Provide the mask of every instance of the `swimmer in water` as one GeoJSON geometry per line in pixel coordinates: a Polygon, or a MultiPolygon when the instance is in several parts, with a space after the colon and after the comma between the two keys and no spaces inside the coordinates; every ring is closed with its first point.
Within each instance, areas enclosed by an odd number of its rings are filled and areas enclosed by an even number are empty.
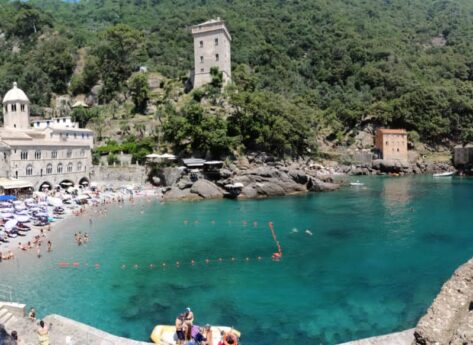
{"type": "Polygon", "coordinates": [[[311,236],[314,234],[308,229],[307,230],[306,228],[305,233],[311,236]]]}
{"type": "Polygon", "coordinates": [[[298,233],[298,229],[297,228],[293,228],[291,232],[292,233],[298,233]]]}

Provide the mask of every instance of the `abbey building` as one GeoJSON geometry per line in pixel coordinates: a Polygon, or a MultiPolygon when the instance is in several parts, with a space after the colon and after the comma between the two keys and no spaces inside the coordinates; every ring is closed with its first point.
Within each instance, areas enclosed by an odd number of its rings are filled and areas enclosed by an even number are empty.
{"type": "Polygon", "coordinates": [[[36,190],[52,189],[57,186],[66,187],[80,184],[85,185],[89,183],[92,170],[92,161],[91,150],[93,146],[93,131],[86,129],[82,129],[68,117],[30,122],[30,102],[25,93],[14,83],[12,88],[5,94],[3,101],[4,127],[0,129],[0,178],[5,179],[27,181],[36,190]]]}

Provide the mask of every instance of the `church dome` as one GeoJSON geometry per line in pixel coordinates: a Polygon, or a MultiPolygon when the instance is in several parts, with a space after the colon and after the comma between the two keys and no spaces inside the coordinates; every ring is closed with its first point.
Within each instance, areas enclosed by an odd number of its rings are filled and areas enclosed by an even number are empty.
{"type": "Polygon", "coordinates": [[[13,83],[13,88],[8,91],[5,95],[3,99],[3,103],[10,102],[18,102],[16,101],[25,102],[29,102],[29,100],[24,91],[18,88],[16,82],[13,83]]]}

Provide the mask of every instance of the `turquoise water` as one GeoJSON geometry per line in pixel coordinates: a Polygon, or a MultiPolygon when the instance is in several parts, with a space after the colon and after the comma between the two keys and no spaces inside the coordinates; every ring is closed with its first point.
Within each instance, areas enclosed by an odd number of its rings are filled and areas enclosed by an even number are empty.
{"type": "Polygon", "coordinates": [[[146,341],[155,324],[172,324],[176,315],[189,305],[194,310],[197,323],[231,325],[242,331],[244,344],[331,344],[413,327],[453,271],[473,255],[472,209],[473,179],[434,179],[430,177],[364,178],[365,188],[347,187],[337,192],[255,201],[210,201],[191,203],[146,203],[122,208],[111,207],[108,216],[96,219],[91,229],[86,218],[76,219],[54,235],[55,251],[39,260],[31,253],[23,254],[14,262],[0,264],[1,283],[15,285],[19,298],[38,309],[40,314],[59,313],[122,336],[146,341]],[[276,249],[267,222],[272,220],[284,253],[283,261],[273,262],[269,258],[276,249]],[[79,248],[73,241],[73,232],[88,231],[91,242],[79,248]],[[81,263],[79,268],[58,268],[59,261],[81,263]],[[305,233],[304,229],[310,229],[314,236],[305,233]]]}

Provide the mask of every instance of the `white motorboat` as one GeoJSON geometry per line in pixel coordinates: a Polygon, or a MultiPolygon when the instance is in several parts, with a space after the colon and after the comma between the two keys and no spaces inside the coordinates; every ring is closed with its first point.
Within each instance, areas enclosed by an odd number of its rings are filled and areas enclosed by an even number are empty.
{"type": "Polygon", "coordinates": [[[454,171],[448,171],[450,172],[437,173],[433,174],[433,177],[449,177],[455,175],[456,172],[454,171]]]}
{"type": "Polygon", "coordinates": [[[350,182],[350,186],[364,186],[364,183],[363,183],[358,180],[355,182],[350,182]]]}

